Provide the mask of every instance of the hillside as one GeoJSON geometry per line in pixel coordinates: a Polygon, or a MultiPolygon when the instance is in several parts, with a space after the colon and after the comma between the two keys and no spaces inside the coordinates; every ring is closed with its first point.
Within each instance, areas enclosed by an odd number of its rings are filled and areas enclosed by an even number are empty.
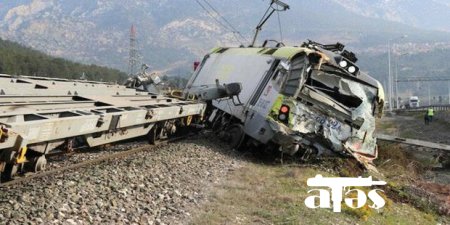
{"type": "MultiPolygon", "coordinates": [[[[200,58],[210,49],[219,45],[236,46],[240,44],[249,44],[254,28],[267,8],[269,1],[254,0],[246,1],[233,0],[227,1],[210,0],[211,5],[222,15],[242,34],[243,38],[234,36],[230,29],[220,25],[210,16],[215,14],[210,8],[209,15],[195,1],[177,0],[166,1],[148,0],[138,0],[125,3],[118,0],[82,0],[78,1],[58,0],[45,1],[39,0],[22,0],[0,2],[0,37],[16,41],[54,56],[68,58],[75,61],[109,66],[126,71],[127,67],[130,25],[134,24],[137,28],[137,36],[144,62],[150,65],[152,69],[167,71],[171,74],[180,75],[186,74],[191,62],[200,58]]],[[[324,42],[342,42],[357,50],[363,50],[369,47],[383,48],[389,39],[405,34],[409,35],[408,42],[421,43],[425,44],[438,41],[450,42],[450,33],[427,29],[433,27],[412,23],[407,19],[392,20],[384,16],[378,16],[368,13],[363,13],[362,4],[354,4],[350,1],[338,0],[333,1],[321,0],[284,0],[291,6],[290,10],[279,14],[282,26],[283,41],[287,44],[296,45],[308,39],[324,42]],[[350,9],[348,2],[356,6],[350,9]]],[[[277,13],[263,27],[258,43],[265,39],[280,39],[277,13]]],[[[426,8],[423,4],[391,4],[381,0],[376,0],[374,4],[380,7],[380,11],[384,12],[394,6],[400,11],[407,6],[426,8]]],[[[206,7],[206,1],[200,1],[206,7]]],[[[445,17],[438,21],[447,21],[445,17]]],[[[414,17],[416,21],[422,17],[414,17]]],[[[434,20],[439,15],[433,15],[434,20]]],[[[436,8],[435,4],[429,6],[436,8]]],[[[390,2],[402,2],[398,0],[390,2]]]]}
{"type": "Polygon", "coordinates": [[[78,79],[84,74],[86,79],[101,81],[122,81],[126,78],[126,74],[115,69],[93,65],[87,65],[79,63],[75,63],[68,60],[49,56],[43,53],[10,41],[2,40],[0,38],[0,73],[15,75],[19,75],[42,76],[63,78],[78,79]]]}
{"type": "Polygon", "coordinates": [[[343,6],[348,10],[361,15],[372,18],[380,18],[384,19],[427,29],[433,29],[437,30],[450,31],[450,23],[447,22],[450,20],[450,0],[433,0],[421,1],[399,0],[383,1],[377,0],[373,1],[359,0],[332,0],[343,6]]]}
{"type": "MultiPolygon", "coordinates": [[[[391,73],[395,75],[396,71],[395,68],[397,67],[398,78],[403,80],[412,77],[450,77],[450,64],[448,64],[448,60],[450,57],[450,49],[438,49],[431,51],[416,53],[412,53],[406,49],[393,55],[391,60],[392,68],[391,73]]],[[[431,87],[430,92],[430,96],[442,96],[446,99],[449,94],[449,83],[445,81],[435,81],[431,82],[418,82],[398,83],[399,94],[405,97],[413,95],[428,97],[428,84],[431,87]]],[[[386,86],[387,85],[388,65],[388,58],[387,53],[381,54],[373,54],[364,52],[358,55],[359,60],[358,65],[379,81],[386,86]]]]}

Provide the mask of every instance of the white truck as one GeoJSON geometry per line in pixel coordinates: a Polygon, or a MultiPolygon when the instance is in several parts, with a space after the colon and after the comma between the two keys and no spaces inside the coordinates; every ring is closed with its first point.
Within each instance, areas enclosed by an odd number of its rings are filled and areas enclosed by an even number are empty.
{"type": "Polygon", "coordinates": [[[419,96],[411,96],[409,99],[409,104],[408,102],[409,108],[415,108],[421,106],[419,105],[420,101],[418,97],[419,96]]]}

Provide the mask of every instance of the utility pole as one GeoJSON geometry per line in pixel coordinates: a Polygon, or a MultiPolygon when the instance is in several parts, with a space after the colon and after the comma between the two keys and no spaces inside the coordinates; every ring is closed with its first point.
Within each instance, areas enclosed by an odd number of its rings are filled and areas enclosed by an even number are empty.
{"type": "Polygon", "coordinates": [[[430,87],[430,83],[428,83],[428,105],[432,106],[430,105],[432,105],[431,102],[430,87]]]}
{"type": "Polygon", "coordinates": [[[129,55],[128,72],[128,76],[132,76],[136,75],[139,69],[140,63],[140,57],[137,44],[137,34],[135,26],[134,27],[134,23],[131,27],[130,32],[130,40],[129,55]]]}
{"type": "Polygon", "coordinates": [[[395,85],[395,93],[396,105],[396,109],[398,109],[400,108],[398,92],[398,86],[399,76],[398,78],[399,70],[400,60],[401,56],[410,54],[408,53],[402,53],[404,54],[400,54],[396,57],[395,70],[395,81],[394,79],[395,85]]]}
{"type": "Polygon", "coordinates": [[[396,109],[397,109],[401,108],[399,107],[398,94],[398,81],[397,83],[398,77],[398,66],[399,56],[398,56],[396,61],[395,68],[395,81],[394,79],[395,85],[395,99],[396,109]]]}
{"type": "Polygon", "coordinates": [[[408,35],[403,35],[401,36],[393,39],[389,39],[388,42],[388,73],[389,81],[388,85],[389,85],[388,89],[389,97],[389,111],[392,111],[392,107],[393,85],[393,80],[391,72],[391,50],[392,52],[391,46],[391,42],[394,41],[408,37],[406,36],[408,35]]]}
{"type": "Polygon", "coordinates": [[[390,46],[391,39],[389,39],[388,42],[388,89],[389,101],[388,99],[389,105],[389,111],[392,111],[392,94],[391,89],[392,85],[391,70],[391,44],[390,46]]]}

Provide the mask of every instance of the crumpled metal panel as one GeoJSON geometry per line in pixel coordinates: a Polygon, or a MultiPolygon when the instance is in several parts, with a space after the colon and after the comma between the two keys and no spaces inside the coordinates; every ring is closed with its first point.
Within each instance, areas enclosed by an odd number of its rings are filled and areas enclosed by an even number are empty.
{"type": "Polygon", "coordinates": [[[349,94],[357,96],[363,101],[358,107],[351,110],[351,119],[364,121],[359,129],[353,128],[349,124],[339,121],[336,117],[331,114],[337,109],[324,105],[320,108],[328,108],[330,113],[326,113],[314,107],[305,104],[292,98],[280,95],[274,104],[271,112],[269,122],[277,131],[286,135],[291,135],[298,132],[302,136],[311,136],[322,137],[324,141],[321,146],[327,146],[331,150],[337,152],[347,151],[354,156],[365,165],[367,164],[377,156],[376,139],[372,136],[375,129],[375,117],[371,114],[372,110],[372,105],[371,100],[374,96],[368,96],[369,92],[363,88],[366,88],[359,83],[347,80],[341,80],[348,88],[346,90],[349,94]],[[289,123],[287,126],[279,125],[276,117],[281,105],[288,105],[291,109],[289,118],[289,123]]]}

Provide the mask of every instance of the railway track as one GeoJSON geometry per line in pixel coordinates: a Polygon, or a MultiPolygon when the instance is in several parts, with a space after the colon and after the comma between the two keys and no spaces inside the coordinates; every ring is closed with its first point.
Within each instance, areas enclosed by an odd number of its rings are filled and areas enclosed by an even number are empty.
{"type": "MultiPolygon", "coordinates": [[[[114,153],[100,156],[90,160],[84,161],[66,166],[55,168],[37,173],[26,173],[21,176],[17,176],[12,180],[0,183],[0,188],[3,188],[30,181],[39,178],[56,174],[67,171],[81,168],[101,163],[107,161],[123,158],[140,152],[147,151],[153,147],[162,146],[171,143],[179,141],[189,137],[191,137],[195,134],[190,133],[185,135],[173,137],[169,139],[157,141],[154,145],[144,144],[135,148],[114,153]]],[[[55,154],[51,156],[60,156],[62,153],[55,154]]],[[[81,152],[77,154],[82,154],[81,152]]]]}
{"type": "MultiPolygon", "coordinates": [[[[66,171],[73,170],[107,161],[112,160],[123,158],[144,151],[148,151],[151,146],[155,147],[164,145],[170,143],[185,139],[194,135],[195,134],[190,133],[185,135],[173,137],[169,139],[161,140],[157,141],[154,145],[150,145],[145,141],[137,141],[131,142],[121,143],[111,146],[114,147],[121,146],[119,147],[128,146],[131,144],[138,145],[128,150],[117,150],[118,152],[103,155],[90,159],[84,160],[80,162],[68,165],[64,165],[61,167],[54,167],[49,170],[36,173],[26,173],[20,176],[16,176],[13,180],[0,183],[0,188],[7,187],[18,184],[33,180],[34,179],[42,177],[49,176],[66,171]]],[[[79,148],[75,149],[73,153],[57,152],[48,155],[50,162],[55,162],[54,158],[69,154],[82,154],[89,153],[89,151],[85,151],[87,148],[79,148]]],[[[394,140],[387,139],[385,134],[381,139],[382,140],[390,142],[399,142],[398,140],[394,141],[394,140]]],[[[401,142],[401,143],[409,145],[417,145],[417,143],[401,142]]],[[[436,146],[427,146],[421,145],[421,146],[430,148],[434,147],[439,149],[435,143],[436,146]]],[[[67,160],[62,160],[61,163],[67,163],[67,160]]],[[[443,149],[447,150],[446,148],[443,149]]]]}
{"type": "MultiPolygon", "coordinates": [[[[244,165],[239,153],[230,149],[226,142],[221,141],[211,132],[203,132],[198,135],[185,137],[181,140],[169,140],[173,143],[150,146],[145,150],[118,159],[114,159],[63,172],[0,188],[0,223],[13,224],[112,224],[120,223],[156,224],[156,219],[166,224],[172,223],[179,224],[185,223],[185,217],[192,213],[192,209],[205,200],[212,186],[225,178],[228,174],[244,165]]],[[[97,157],[104,153],[93,148],[94,154],[74,154],[67,158],[71,161],[93,156],[97,157]]],[[[113,145],[107,148],[108,154],[127,149],[113,145]]],[[[134,147],[140,139],[130,143],[134,147]]],[[[68,165],[59,161],[58,165],[68,165]]]]}

